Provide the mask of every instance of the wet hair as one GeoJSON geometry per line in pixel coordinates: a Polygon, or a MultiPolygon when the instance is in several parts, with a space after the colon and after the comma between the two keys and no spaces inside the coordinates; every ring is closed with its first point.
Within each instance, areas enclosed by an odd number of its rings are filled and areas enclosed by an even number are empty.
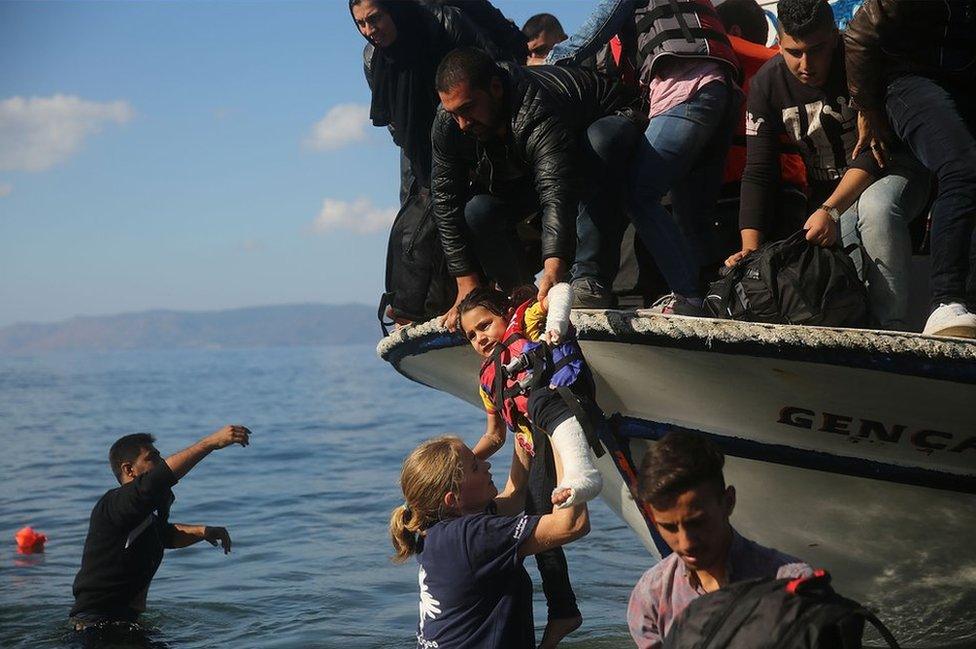
{"type": "Polygon", "coordinates": [[[111,447],[109,453],[109,458],[110,466],[117,480],[122,484],[122,471],[121,467],[122,463],[135,461],[139,456],[143,449],[150,448],[156,440],[150,433],[136,433],[124,436],[118,439],[111,447]]]}
{"type": "Polygon", "coordinates": [[[766,18],[766,14],[755,0],[726,0],[716,7],[716,11],[726,30],[730,30],[732,26],[738,26],[744,39],[764,46],[767,42],[769,24],[766,18]]]}
{"type": "Polygon", "coordinates": [[[488,90],[492,79],[498,72],[498,68],[490,56],[482,50],[472,47],[465,47],[453,50],[446,55],[438,66],[435,79],[435,84],[437,92],[447,92],[461,83],[468,82],[473,89],[488,90]]]}
{"type": "Polygon", "coordinates": [[[836,26],[833,12],[827,0],[780,0],[777,4],[777,16],[781,32],[795,38],[802,38],[825,28],[836,26]]]}
{"type": "Polygon", "coordinates": [[[464,474],[461,458],[461,449],[464,445],[461,439],[455,436],[443,436],[425,441],[412,451],[404,461],[401,472],[400,483],[405,502],[392,511],[389,526],[390,535],[395,552],[391,560],[400,564],[419,551],[425,530],[435,523],[453,514],[445,510],[444,498],[447,493],[458,493],[464,474]]]}
{"type": "Polygon", "coordinates": [[[638,492],[641,499],[660,509],[667,509],[680,494],[707,484],[713,484],[720,495],[726,488],[723,472],[724,456],[718,448],[701,435],[684,432],[671,432],[659,440],[645,455],[641,466],[638,484],[638,492]]]}
{"type": "Polygon", "coordinates": [[[565,32],[559,20],[553,15],[549,13],[539,13],[529,18],[522,27],[522,32],[528,41],[536,38],[543,32],[547,32],[560,37],[566,37],[565,32]]]}

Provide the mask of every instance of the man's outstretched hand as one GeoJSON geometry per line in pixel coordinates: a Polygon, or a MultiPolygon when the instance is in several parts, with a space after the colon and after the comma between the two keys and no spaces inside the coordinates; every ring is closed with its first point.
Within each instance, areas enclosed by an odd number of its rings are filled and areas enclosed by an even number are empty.
{"type": "Polygon", "coordinates": [[[226,527],[205,526],[203,538],[214,547],[221,546],[225,554],[229,554],[231,550],[231,539],[226,527]]]}
{"type": "Polygon", "coordinates": [[[458,306],[465,297],[473,290],[479,286],[479,279],[477,274],[463,275],[456,278],[458,291],[456,300],[452,306],[440,319],[440,324],[452,333],[457,329],[458,311],[458,306]]]}
{"type": "Polygon", "coordinates": [[[550,257],[544,260],[543,274],[539,284],[537,299],[547,305],[546,298],[551,288],[558,283],[565,280],[566,272],[566,265],[564,261],[557,257],[550,257]]]}
{"type": "Polygon", "coordinates": [[[883,110],[870,110],[860,111],[857,118],[858,140],[852,152],[852,160],[858,156],[862,150],[869,148],[875,160],[882,169],[886,166],[889,148],[895,137],[887,118],[883,110]]]}
{"type": "Polygon", "coordinates": [[[233,444],[239,444],[243,447],[248,446],[249,442],[250,430],[243,426],[237,425],[228,425],[215,432],[206,438],[206,442],[212,449],[216,450],[224,448],[233,444]]]}

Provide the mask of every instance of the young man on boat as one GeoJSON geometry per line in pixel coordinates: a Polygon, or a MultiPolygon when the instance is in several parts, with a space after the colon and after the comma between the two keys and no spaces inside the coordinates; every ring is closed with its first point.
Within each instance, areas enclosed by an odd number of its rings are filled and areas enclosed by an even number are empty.
{"type": "Polygon", "coordinates": [[[224,427],[187,448],[164,459],[154,445],[155,438],[146,432],[126,435],[115,442],[109,452],[110,467],[121,486],[108,491],[98,501],[92,511],[80,569],[73,583],[75,603],[70,612],[71,622],[77,632],[120,624],[134,624],[145,609],[148,589],[163,557],[164,549],[188,547],[202,540],[223,548],[225,554],[231,551],[231,538],[224,527],[168,523],[169,511],[174,498],[171,488],[201,460],[213,451],[235,444],[248,446],[250,431],[243,426],[231,425],[224,427]]]}
{"type": "Polygon", "coordinates": [[[867,285],[872,323],[884,329],[906,330],[912,238],[907,225],[922,211],[929,192],[928,174],[908,152],[902,152],[882,168],[868,149],[855,151],[858,114],[851,102],[844,62],[844,44],[827,0],[780,0],[778,6],[780,53],[765,63],[752,80],[747,105],[746,134],[747,159],[742,178],[739,220],[742,248],[727,259],[727,267],[735,264],[764,241],[783,238],[802,226],[809,242],[822,246],[861,244],[863,252],[854,247],[852,258],[867,285]],[[782,185],[779,157],[782,136],[799,149],[804,160],[809,186],[805,223],[793,224],[775,211],[774,199],[782,185]]]}
{"type": "Polygon", "coordinates": [[[851,21],[845,33],[849,94],[865,119],[860,122],[858,147],[871,148],[880,158],[887,154],[885,149],[900,139],[924,165],[938,177],[938,189],[931,211],[931,270],[932,310],[922,333],[976,338],[976,108],[973,85],[976,80],[976,5],[970,0],[947,0],[940,2],[913,0],[867,0],[851,21]]]}
{"type": "Polygon", "coordinates": [[[729,519],[735,505],[735,488],[726,485],[723,473],[724,455],[701,435],[673,431],[656,443],[644,457],[639,478],[639,497],[651,507],[657,530],[673,552],[645,573],[632,591],[627,616],[630,631],[638,649],[658,649],[676,617],[696,598],[734,582],[762,577],[777,578],[809,576],[813,570],[800,560],[754,542],[740,535],[731,525],[729,519]]]}

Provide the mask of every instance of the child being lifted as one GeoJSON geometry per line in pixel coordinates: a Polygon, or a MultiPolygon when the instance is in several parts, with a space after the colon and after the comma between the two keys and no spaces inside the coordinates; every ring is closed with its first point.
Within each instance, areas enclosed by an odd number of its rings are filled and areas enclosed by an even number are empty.
{"type": "MultiPolygon", "coordinates": [[[[512,298],[493,288],[477,287],[458,304],[458,328],[484,360],[480,372],[480,393],[487,412],[487,430],[472,451],[480,460],[489,457],[504,444],[509,429],[515,434],[516,442],[534,458],[529,474],[526,513],[540,514],[586,502],[599,494],[603,481],[594,464],[593,448],[602,449],[590,423],[602,417],[594,398],[594,383],[570,324],[572,289],[566,282],[555,285],[541,302],[535,300],[536,289],[524,292],[528,299],[522,300],[517,289],[512,298]],[[555,484],[554,458],[548,448],[551,439],[552,450],[559,458],[563,469],[560,484],[555,484]]],[[[548,607],[548,622],[541,647],[555,647],[564,636],[581,625],[582,619],[570,581],[565,556],[560,547],[536,555],[548,607]]]]}

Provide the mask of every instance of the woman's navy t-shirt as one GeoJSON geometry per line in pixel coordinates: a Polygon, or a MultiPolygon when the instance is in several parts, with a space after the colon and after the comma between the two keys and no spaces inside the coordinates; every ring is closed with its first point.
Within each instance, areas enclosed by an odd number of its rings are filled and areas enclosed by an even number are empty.
{"type": "Polygon", "coordinates": [[[420,595],[418,634],[418,649],[448,649],[456,647],[487,649],[503,648],[517,649],[535,647],[532,607],[532,583],[518,554],[518,547],[532,532],[539,520],[538,516],[521,515],[512,517],[484,513],[441,521],[428,529],[418,558],[420,595]]]}

